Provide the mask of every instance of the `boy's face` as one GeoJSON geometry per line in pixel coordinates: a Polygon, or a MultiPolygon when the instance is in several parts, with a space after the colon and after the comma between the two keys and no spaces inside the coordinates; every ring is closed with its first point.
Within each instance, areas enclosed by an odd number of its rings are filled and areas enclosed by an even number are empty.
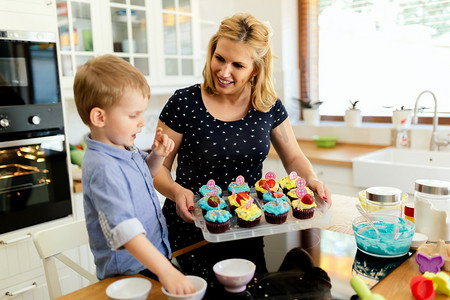
{"type": "Polygon", "coordinates": [[[133,145],[136,138],[137,133],[141,132],[141,128],[145,125],[144,117],[144,113],[148,105],[149,99],[142,96],[141,92],[132,91],[128,91],[113,106],[105,110],[105,125],[103,128],[103,134],[102,142],[116,147],[122,149],[133,145]]]}

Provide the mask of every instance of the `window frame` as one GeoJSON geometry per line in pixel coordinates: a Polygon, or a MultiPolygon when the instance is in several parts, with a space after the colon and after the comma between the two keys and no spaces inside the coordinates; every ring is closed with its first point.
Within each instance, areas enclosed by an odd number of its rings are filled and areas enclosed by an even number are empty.
{"type": "MultiPolygon", "coordinates": [[[[299,75],[300,99],[319,99],[319,70],[318,66],[319,60],[318,56],[319,30],[318,24],[319,10],[319,1],[300,0],[298,3],[298,33],[299,47],[298,56],[300,77],[299,75]]],[[[364,115],[362,123],[392,123],[392,119],[390,116],[370,115],[364,115]]],[[[344,122],[344,116],[330,115],[321,115],[321,121],[325,121],[344,122]]],[[[418,116],[418,124],[433,124],[433,117],[425,116],[418,116]]],[[[439,116],[438,121],[438,125],[450,125],[450,116],[439,116]]],[[[302,120],[301,106],[299,104],[299,119],[302,120]]]]}

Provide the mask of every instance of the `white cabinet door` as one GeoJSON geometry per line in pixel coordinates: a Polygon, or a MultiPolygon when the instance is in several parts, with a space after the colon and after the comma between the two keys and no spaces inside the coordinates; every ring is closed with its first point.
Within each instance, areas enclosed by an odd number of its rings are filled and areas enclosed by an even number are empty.
{"type": "Polygon", "coordinates": [[[55,0],[2,0],[0,10],[0,29],[7,30],[41,31],[52,32],[57,33],[57,27],[55,9],[55,0]]]}

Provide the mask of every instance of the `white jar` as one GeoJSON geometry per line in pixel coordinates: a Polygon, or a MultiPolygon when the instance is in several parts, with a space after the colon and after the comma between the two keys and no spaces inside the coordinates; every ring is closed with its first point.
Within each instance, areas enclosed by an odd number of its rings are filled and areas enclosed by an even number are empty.
{"type": "Polygon", "coordinates": [[[450,241],[450,182],[426,179],[420,179],[415,181],[415,195],[414,218],[416,228],[416,232],[422,233],[428,236],[428,241],[436,242],[440,240],[450,241]]]}

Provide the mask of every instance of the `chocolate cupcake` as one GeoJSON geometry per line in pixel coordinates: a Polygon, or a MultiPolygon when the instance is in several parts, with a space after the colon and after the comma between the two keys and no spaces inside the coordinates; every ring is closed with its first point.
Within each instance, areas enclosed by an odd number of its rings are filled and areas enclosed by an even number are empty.
{"type": "Polygon", "coordinates": [[[231,215],[228,211],[224,210],[209,210],[204,217],[205,219],[205,223],[207,228],[210,233],[222,233],[228,230],[230,226],[230,221],[231,215]]]}
{"type": "Polygon", "coordinates": [[[240,227],[247,228],[253,227],[258,225],[259,224],[261,219],[262,213],[261,209],[255,204],[253,202],[253,198],[250,202],[245,205],[243,205],[236,209],[236,216],[237,222],[240,227]]]}
{"type": "Polygon", "coordinates": [[[204,215],[210,210],[224,209],[228,206],[224,200],[217,196],[213,196],[209,195],[204,197],[199,200],[199,206],[202,210],[202,214],[204,215]]]}
{"type": "Polygon", "coordinates": [[[287,218],[290,207],[289,203],[285,201],[272,201],[267,203],[262,206],[262,210],[264,211],[266,221],[271,224],[281,224],[285,222],[287,218]]]}
{"type": "Polygon", "coordinates": [[[264,193],[262,200],[264,204],[274,201],[287,201],[287,196],[280,192],[270,192],[268,191],[264,193]]]}
{"type": "Polygon", "coordinates": [[[271,192],[276,192],[279,190],[279,186],[278,182],[275,181],[276,175],[272,172],[267,172],[265,176],[265,178],[261,179],[255,183],[255,188],[258,198],[262,200],[263,198],[263,194],[268,190],[271,192]]]}
{"type": "Polygon", "coordinates": [[[248,202],[251,198],[249,194],[249,192],[242,192],[235,194],[230,194],[232,195],[228,196],[228,201],[230,205],[230,210],[233,216],[235,214],[235,210],[239,207],[248,203],[248,202]]]}
{"type": "Polygon", "coordinates": [[[306,194],[300,199],[292,201],[293,216],[298,219],[309,219],[313,217],[315,210],[316,204],[313,197],[309,194],[306,194]]]}

